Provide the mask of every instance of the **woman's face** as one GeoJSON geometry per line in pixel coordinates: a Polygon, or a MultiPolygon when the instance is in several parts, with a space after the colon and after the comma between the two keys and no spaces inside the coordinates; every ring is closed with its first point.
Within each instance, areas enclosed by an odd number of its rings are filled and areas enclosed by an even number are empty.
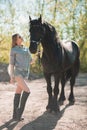
{"type": "Polygon", "coordinates": [[[22,37],[18,36],[17,39],[16,43],[17,43],[18,46],[22,45],[23,40],[22,37]]]}

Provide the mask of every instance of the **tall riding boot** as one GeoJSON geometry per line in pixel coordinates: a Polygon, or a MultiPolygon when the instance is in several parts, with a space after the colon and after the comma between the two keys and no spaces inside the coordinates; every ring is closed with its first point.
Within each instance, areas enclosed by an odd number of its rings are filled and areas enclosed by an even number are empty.
{"type": "Polygon", "coordinates": [[[20,105],[20,106],[17,110],[17,120],[19,120],[19,121],[24,119],[20,117],[22,116],[24,110],[27,99],[30,93],[24,91],[21,98],[20,105]]]}
{"type": "Polygon", "coordinates": [[[13,119],[16,119],[17,117],[17,110],[19,105],[20,99],[20,95],[22,94],[18,94],[16,93],[14,97],[13,110],[13,119]]]}

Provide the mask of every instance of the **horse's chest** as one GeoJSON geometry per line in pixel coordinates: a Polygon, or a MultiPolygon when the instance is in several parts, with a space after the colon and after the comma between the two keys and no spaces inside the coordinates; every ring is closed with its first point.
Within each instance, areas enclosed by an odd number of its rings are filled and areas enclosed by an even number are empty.
{"type": "Polygon", "coordinates": [[[56,59],[55,60],[53,59],[49,60],[51,59],[48,59],[44,56],[43,55],[41,60],[44,72],[50,73],[57,72],[60,68],[60,66],[56,59]]]}

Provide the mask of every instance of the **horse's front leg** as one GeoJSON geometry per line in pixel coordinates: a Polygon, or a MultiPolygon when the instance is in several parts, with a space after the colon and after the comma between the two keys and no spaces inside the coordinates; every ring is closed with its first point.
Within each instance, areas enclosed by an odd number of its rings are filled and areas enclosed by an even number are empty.
{"type": "Polygon", "coordinates": [[[64,102],[66,98],[65,97],[65,92],[64,91],[66,80],[64,76],[64,73],[61,78],[61,84],[62,86],[60,95],[59,100],[59,104],[62,105],[63,105],[64,102]]]}
{"type": "Polygon", "coordinates": [[[59,104],[57,100],[59,92],[59,76],[56,72],[56,74],[54,74],[54,82],[55,80],[54,92],[53,103],[52,110],[56,112],[60,111],[59,110],[59,104]]]}
{"type": "Polygon", "coordinates": [[[44,73],[45,78],[47,83],[47,87],[48,97],[48,104],[46,108],[49,112],[50,111],[52,110],[52,93],[51,80],[51,74],[49,73],[44,73]]]}

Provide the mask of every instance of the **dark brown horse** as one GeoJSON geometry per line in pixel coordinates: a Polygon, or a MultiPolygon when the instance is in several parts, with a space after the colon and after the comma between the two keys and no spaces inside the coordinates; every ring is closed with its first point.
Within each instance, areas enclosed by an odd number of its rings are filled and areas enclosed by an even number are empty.
{"type": "Polygon", "coordinates": [[[65,99],[64,89],[65,85],[68,80],[70,81],[71,91],[69,97],[69,102],[73,104],[74,104],[75,100],[74,96],[73,89],[75,82],[76,77],[79,71],[80,62],[79,59],[79,48],[75,42],[73,41],[60,41],[60,40],[54,27],[48,23],[46,22],[42,22],[42,19],[40,15],[40,18],[33,20],[29,17],[30,19],[30,45],[29,50],[30,48],[31,53],[36,53],[37,51],[37,47],[39,43],[41,43],[43,48],[42,60],[41,60],[43,68],[44,75],[47,83],[47,87],[48,97],[49,95],[47,109],[48,110],[57,112],[59,109],[58,101],[57,100],[59,92],[59,81],[61,81],[62,88],[61,91],[59,99],[59,102],[63,102],[65,99]],[[54,83],[55,81],[54,91],[52,91],[51,78],[51,76],[54,76],[54,83]]]}

